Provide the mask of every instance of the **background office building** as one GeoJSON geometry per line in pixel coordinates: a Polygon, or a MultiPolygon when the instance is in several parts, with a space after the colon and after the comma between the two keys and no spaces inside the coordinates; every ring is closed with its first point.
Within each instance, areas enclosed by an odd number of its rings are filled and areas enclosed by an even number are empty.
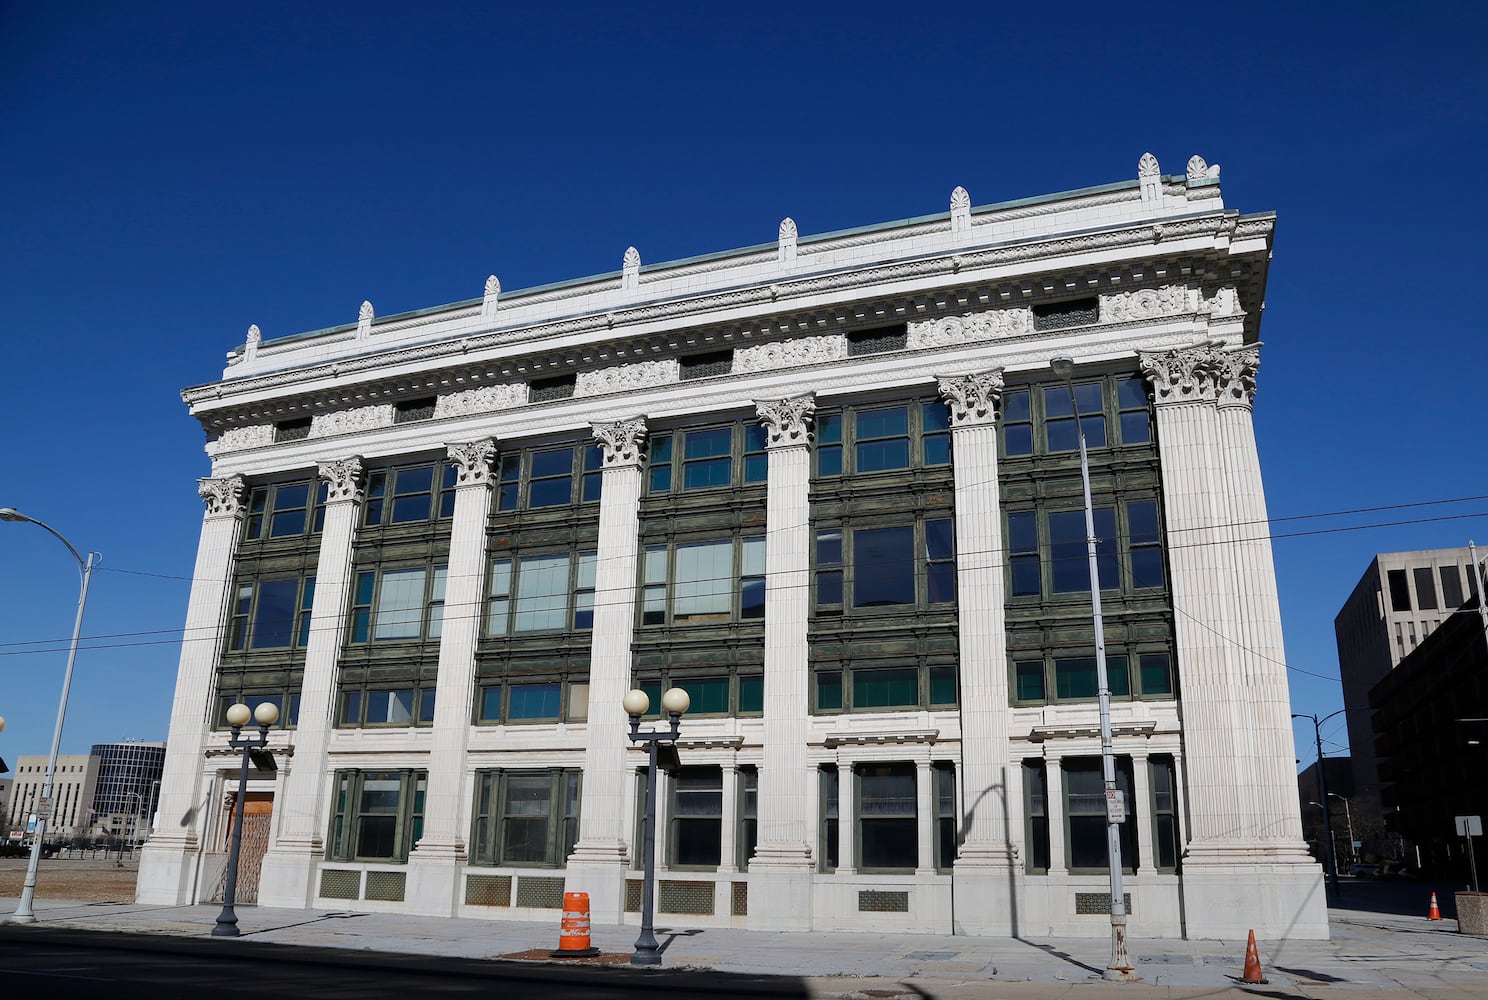
{"type": "Polygon", "coordinates": [[[690,691],[676,769],[660,789],[661,918],[700,926],[1106,936],[1110,926],[1095,664],[1076,417],[1089,440],[1119,782],[1131,806],[1121,848],[1135,936],[1326,936],[1321,873],[1302,840],[1277,595],[1251,413],[1274,216],[1226,209],[1215,168],[1196,157],[1172,177],[1148,154],[1130,181],[977,208],[959,187],[941,214],[809,237],[786,218],[767,244],[645,267],[633,246],[614,273],[510,292],[492,275],[478,299],[381,318],[366,301],[355,324],[268,340],[253,326],[218,381],[184,392],[212,459],[187,631],[180,667],[156,831],[142,859],[141,901],[183,904],[216,886],[238,759],[226,750],[226,706],[277,702],[273,768],[255,767],[247,801],[262,831],[246,889],[265,905],[548,920],[565,890],[588,892],[597,922],[637,921],[641,751],[628,745],[624,692],[669,687],[690,691]],[[1049,370],[1057,354],[1074,356],[1072,387],[1049,370]]]}
{"type": "MultiPolygon", "coordinates": [[[[90,754],[58,756],[50,802],[50,817],[46,822],[45,840],[65,842],[92,839],[94,828],[93,798],[98,774],[98,759],[90,754]]],[[[9,805],[9,830],[11,840],[29,838],[34,831],[38,804],[42,799],[48,755],[20,756],[14,770],[14,784],[9,805]]]]}
{"type": "Polygon", "coordinates": [[[117,743],[93,745],[92,756],[98,761],[93,804],[95,821],[102,833],[122,844],[133,845],[145,839],[156,800],[165,757],[165,744],[157,742],[128,741],[117,743]]]}

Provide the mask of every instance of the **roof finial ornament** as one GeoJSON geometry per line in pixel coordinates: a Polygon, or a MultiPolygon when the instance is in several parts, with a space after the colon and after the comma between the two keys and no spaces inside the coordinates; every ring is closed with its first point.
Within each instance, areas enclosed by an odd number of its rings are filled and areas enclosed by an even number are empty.
{"type": "Polygon", "coordinates": [[[798,226],[792,217],[785,217],[780,223],[778,235],[778,260],[783,263],[794,262],[797,253],[798,226]]]}
{"type": "Polygon", "coordinates": [[[627,290],[638,288],[641,260],[639,252],[633,245],[626,249],[623,259],[621,288],[627,290]]]}
{"type": "Polygon", "coordinates": [[[250,362],[255,359],[257,351],[262,339],[260,328],[255,324],[250,324],[247,331],[242,359],[245,362],[250,362]]]}
{"type": "Polygon", "coordinates": [[[952,190],[950,201],[950,212],[951,230],[955,233],[969,232],[971,228],[971,206],[969,194],[965,188],[959,185],[952,190]]]}
{"type": "Polygon", "coordinates": [[[1138,177],[1142,201],[1144,206],[1153,207],[1160,206],[1162,197],[1160,167],[1157,158],[1150,152],[1145,152],[1140,159],[1138,166],[1138,177]]]}
{"type": "Polygon", "coordinates": [[[1219,164],[1208,165],[1204,158],[1198,155],[1193,155],[1187,163],[1187,182],[1191,185],[1210,180],[1218,180],[1220,172],[1219,164]]]}
{"type": "Polygon", "coordinates": [[[496,275],[492,274],[486,279],[481,312],[484,319],[496,315],[500,290],[500,282],[496,275]]]}
{"type": "Polygon", "coordinates": [[[360,341],[366,339],[370,336],[372,322],[375,316],[374,308],[369,300],[364,300],[359,310],[356,339],[360,341]]]}

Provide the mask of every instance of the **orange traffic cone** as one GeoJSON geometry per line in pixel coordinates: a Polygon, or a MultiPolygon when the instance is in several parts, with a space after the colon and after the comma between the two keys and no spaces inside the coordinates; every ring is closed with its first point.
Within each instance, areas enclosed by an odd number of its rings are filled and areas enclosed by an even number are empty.
{"type": "Polygon", "coordinates": [[[1249,933],[1241,982],[1245,984],[1266,984],[1269,982],[1263,977],[1254,931],[1250,929],[1249,933]]]}
{"type": "Polygon", "coordinates": [[[560,948],[550,954],[556,958],[574,958],[591,956],[599,954],[599,949],[591,947],[589,898],[587,892],[564,893],[563,907],[560,928],[560,948]]]}
{"type": "Polygon", "coordinates": [[[1436,893],[1432,891],[1427,920],[1441,920],[1442,918],[1439,907],[1436,893]]]}

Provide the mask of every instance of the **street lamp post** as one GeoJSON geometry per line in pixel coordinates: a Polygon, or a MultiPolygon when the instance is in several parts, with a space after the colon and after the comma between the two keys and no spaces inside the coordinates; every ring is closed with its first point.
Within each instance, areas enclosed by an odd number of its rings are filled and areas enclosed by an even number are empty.
{"type": "Polygon", "coordinates": [[[662,743],[674,744],[678,738],[681,715],[690,707],[690,697],[685,690],[673,687],[664,693],[660,702],[670,721],[670,730],[641,732],[639,728],[640,721],[650,704],[648,694],[635,688],[625,695],[622,703],[630,722],[629,739],[635,743],[645,743],[648,753],[645,812],[643,842],[644,858],[641,929],[630,961],[632,965],[661,965],[661,953],[653,929],[655,869],[655,839],[658,745],[662,743]]]}
{"type": "Polygon", "coordinates": [[[0,521],[31,523],[50,533],[65,546],[78,564],[81,579],[75,619],[61,692],[54,732],[37,810],[37,819],[31,852],[18,906],[9,922],[17,924],[35,923],[34,899],[38,868],[51,809],[51,798],[74,667],[92,571],[102,558],[98,552],[89,552],[85,559],[67,539],[49,525],[21,513],[12,507],[0,508],[0,521]]]}
{"type": "MultiPolygon", "coordinates": [[[[1319,798],[1322,803],[1326,803],[1328,795],[1320,731],[1321,725],[1332,718],[1349,710],[1345,708],[1336,711],[1320,718],[1316,715],[1292,713],[1292,719],[1308,719],[1314,724],[1317,759],[1317,778],[1319,798]]],[[[1338,878],[1337,862],[1332,833],[1330,810],[1325,805],[1322,809],[1324,823],[1325,855],[1330,887],[1333,891],[1336,899],[1341,898],[1341,890],[1338,878]]]]}
{"type": "Polygon", "coordinates": [[[224,890],[224,906],[211,933],[215,936],[239,936],[238,919],[234,909],[251,751],[266,747],[270,727],[278,720],[278,707],[271,702],[263,702],[251,714],[247,704],[237,703],[227,709],[226,718],[231,728],[229,747],[242,751],[240,777],[234,811],[232,833],[224,890]],[[251,738],[241,738],[241,730],[251,718],[259,724],[259,736],[251,738]]]}
{"type": "Polygon", "coordinates": [[[1357,844],[1352,823],[1350,801],[1347,797],[1336,793],[1328,792],[1329,797],[1339,798],[1345,804],[1346,822],[1349,839],[1349,855],[1351,862],[1357,862],[1358,858],[1356,854],[1357,844]]]}
{"type": "Polygon", "coordinates": [[[1134,967],[1129,957],[1126,940],[1127,918],[1124,899],[1120,825],[1125,819],[1124,810],[1118,811],[1119,794],[1116,783],[1107,667],[1100,590],[1097,543],[1094,525],[1087,446],[1071,379],[1075,361],[1068,355],[1058,355],[1050,360],[1052,372],[1064,380],[1070,399],[1078,439],[1087,541],[1088,568],[1095,641],[1102,771],[1107,808],[1107,829],[1110,896],[1111,958],[1102,975],[1105,980],[1126,981],[1135,979],[1134,967]]]}

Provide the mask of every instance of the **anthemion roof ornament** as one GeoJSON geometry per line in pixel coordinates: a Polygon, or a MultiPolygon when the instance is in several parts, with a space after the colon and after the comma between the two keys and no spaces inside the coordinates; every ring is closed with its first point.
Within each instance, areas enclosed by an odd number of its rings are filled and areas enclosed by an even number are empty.
{"type": "Polygon", "coordinates": [[[369,300],[364,300],[359,309],[357,332],[357,340],[363,340],[370,336],[372,322],[375,316],[373,305],[369,300]]]}
{"type": "Polygon", "coordinates": [[[636,247],[632,245],[625,252],[622,265],[622,280],[621,285],[622,289],[633,289],[638,286],[639,270],[641,263],[640,254],[636,247]]]}
{"type": "Polygon", "coordinates": [[[792,217],[786,217],[780,223],[778,235],[778,261],[783,262],[791,262],[796,258],[798,234],[797,224],[792,217]]]}
{"type": "Polygon", "coordinates": [[[950,199],[950,212],[951,228],[953,232],[968,232],[971,228],[971,204],[969,194],[963,186],[958,186],[953,189],[950,199]]]}
{"type": "Polygon", "coordinates": [[[486,280],[484,288],[482,307],[482,317],[490,317],[496,313],[500,291],[500,282],[496,275],[492,274],[486,280]]]}

